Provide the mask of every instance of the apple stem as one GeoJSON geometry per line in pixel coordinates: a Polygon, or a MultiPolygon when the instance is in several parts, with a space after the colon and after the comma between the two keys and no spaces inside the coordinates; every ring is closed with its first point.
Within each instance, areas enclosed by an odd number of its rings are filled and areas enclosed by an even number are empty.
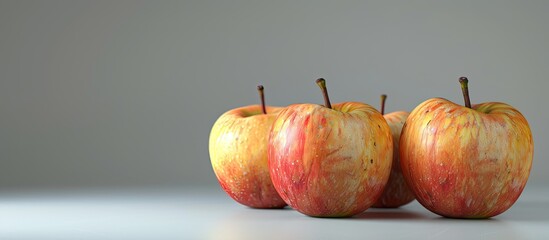
{"type": "Polygon", "coordinates": [[[381,114],[384,115],[385,109],[385,103],[387,96],[386,94],[383,94],[380,96],[381,100],[381,114]]]}
{"type": "Polygon", "coordinates": [[[263,114],[267,114],[265,103],[264,93],[264,89],[263,85],[258,85],[257,88],[258,91],[260,96],[262,111],[263,114]]]}
{"type": "Polygon", "coordinates": [[[332,108],[328,95],[326,84],[326,82],[324,78],[320,78],[316,80],[317,85],[321,88],[323,95],[325,104],[325,108],[326,107],[331,109],[332,108]]]}
{"type": "Polygon", "coordinates": [[[469,95],[468,84],[468,79],[465,77],[461,77],[460,76],[459,81],[461,85],[462,91],[464,98],[465,103],[465,107],[470,108],[472,108],[469,95]]]}

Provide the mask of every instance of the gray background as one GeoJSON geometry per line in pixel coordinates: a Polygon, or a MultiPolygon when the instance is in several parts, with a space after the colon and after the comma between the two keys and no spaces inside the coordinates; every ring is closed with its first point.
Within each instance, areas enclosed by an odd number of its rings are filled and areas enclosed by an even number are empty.
{"type": "Polygon", "coordinates": [[[549,1],[392,1],[31,1],[0,1],[0,189],[144,187],[218,187],[208,157],[208,137],[211,126],[219,115],[232,108],[257,103],[256,84],[265,85],[268,104],[282,106],[299,102],[322,103],[322,97],[314,81],[317,77],[326,77],[332,102],[361,101],[377,106],[381,92],[389,94],[387,111],[404,110],[410,111],[419,103],[431,97],[441,96],[460,103],[462,99],[457,78],[462,75],[470,77],[472,102],[501,101],[517,107],[530,122],[535,141],[534,164],[529,184],[542,184],[549,180],[547,111],[549,83],[549,1]]]}

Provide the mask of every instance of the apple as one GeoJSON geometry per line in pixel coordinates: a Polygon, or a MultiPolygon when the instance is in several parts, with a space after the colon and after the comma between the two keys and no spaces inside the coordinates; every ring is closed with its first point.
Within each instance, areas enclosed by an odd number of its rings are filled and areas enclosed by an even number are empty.
{"type": "Polygon", "coordinates": [[[441,98],[432,98],[418,105],[410,114],[402,131],[400,142],[400,159],[403,176],[419,202],[427,209],[444,217],[457,218],[489,218],[502,213],[511,207],[521,194],[528,179],[533,157],[533,140],[531,131],[526,119],[518,110],[507,104],[498,102],[488,102],[471,106],[468,89],[468,80],[463,76],[460,81],[465,101],[465,107],[441,98]]]}
{"type": "Polygon", "coordinates": [[[381,194],[389,176],[393,151],[393,143],[390,129],[382,115],[375,109],[367,104],[356,102],[347,102],[331,105],[328,96],[324,78],[316,80],[324,95],[325,105],[311,104],[294,104],[281,111],[275,120],[270,133],[268,151],[269,168],[274,187],[289,206],[306,215],[317,217],[347,217],[363,212],[374,203],[381,194]]]}
{"type": "Polygon", "coordinates": [[[244,205],[254,208],[282,208],[287,205],[280,197],[273,186],[269,173],[267,155],[267,147],[270,128],[278,113],[283,108],[277,107],[265,106],[263,86],[259,85],[258,89],[261,99],[261,105],[251,105],[230,110],[221,115],[212,127],[209,140],[209,152],[213,170],[222,188],[231,198],[244,205]]]}
{"type": "Polygon", "coordinates": [[[411,202],[415,199],[414,195],[406,184],[400,167],[399,150],[399,141],[402,128],[409,114],[408,112],[400,111],[384,114],[385,110],[385,103],[387,95],[383,94],[381,97],[381,113],[390,127],[393,140],[393,155],[391,171],[388,182],[380,198],[374,203],[373,207],[380,208],[396,208],[411,202]]]}

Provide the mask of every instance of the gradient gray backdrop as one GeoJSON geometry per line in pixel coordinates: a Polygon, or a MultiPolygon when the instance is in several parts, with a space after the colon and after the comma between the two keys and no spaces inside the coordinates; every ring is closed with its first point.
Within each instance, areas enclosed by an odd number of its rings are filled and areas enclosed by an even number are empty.
{"type": "Polygon", "coordinates": [[[517,107],[530,122],[535,141],[535,157],[529,185],[548,182],[549,102],[549,1],[352,1],[59,1],[0,1],[0,189],[127,187],[218,187],[210,165],[208,150],[208,137],[211,126],[220,114],[232,108],[257,103],[256,84],[265,84],[267,103],[282,106],[299,102],[322,103],[322,97],[314,81],[317,77],[326,77],[333,102],[362,101],[377,106],[381,92],[389,94],[387,111],[410,110],[428,98],[439,96],[461,103],[462,99],[457,77],[469,76],[472,102],[501,101],[517,107]]]}

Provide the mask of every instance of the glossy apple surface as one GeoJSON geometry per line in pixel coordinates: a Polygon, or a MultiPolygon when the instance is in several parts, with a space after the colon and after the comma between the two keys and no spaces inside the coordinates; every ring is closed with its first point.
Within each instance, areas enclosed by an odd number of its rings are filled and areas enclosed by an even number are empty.
{"type": "Polygon", "coordinates": [[[402,111],[394,112],[383,115],[389,125],[393,139],[393,155],[391,171],[389,179],[381,196],[372,207],[381,208],[395,208],[409,203],[415,199],[414,195],[407,185],[402,174],[400,165],[399,148],[399,141],[402,128],[409,114],[409,113],[402,111]]]}
{"type": "Polygon", "coordinates": [[[270,171],[274,186],[281,196],[289,206],[306,215],[320,217],[345,217],[360,213],[372,205],[381,194],[389,176],[393,151],[393,143],[390,129],[382,115],[376,110],[368,105],[356,102],[347,102],[334,105],[330,108],[315,104],[300,104],[292,105],[281,111],[274,123],[270,135],[268,153],[270,171]]]}
{"type": "Polygon", "coordinates": [[[468,108],[440,98],[433,98],[422,103],[411,112],[402,131],[400,142],[400,158],[403,175],[419,202],[429,210],[443,216],[457,218],[485,218],[495,216],[509,209],[521,194],[527,182],[533,159],[533,141],[531,132],[527,121],[519,111],[507,104],[494,102],[478,104],[468,108]]]}
{"type": "Polygon", "coordinates": [[[230,110],[220,116],[211,130],[209,142],[209,150],[212,167],[221,186],[228,195],[241,204],[255,208],[282,208],[286,205],[274,188],[270,178],[267,157],[267,147],[270,128],[281,108],[277,107],[266,107],[267,114],[262,114],[262,105],[253,105],[230,110]]]}

